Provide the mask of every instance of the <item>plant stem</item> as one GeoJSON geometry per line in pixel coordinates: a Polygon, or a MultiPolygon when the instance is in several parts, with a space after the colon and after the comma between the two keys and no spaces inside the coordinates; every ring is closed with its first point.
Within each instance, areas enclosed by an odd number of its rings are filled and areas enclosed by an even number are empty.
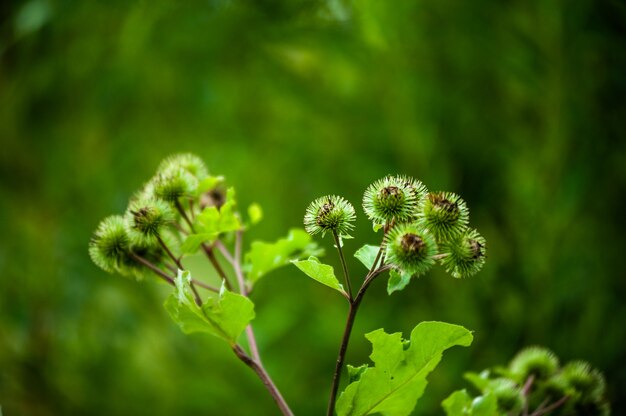
{"type": "Polygon", "coordinates": [[[233,350],[239,359],[243,362],[255,372],[261,380],[271,395],[278,406],[281,412],[285,416],[293,416],[293,413],[275,385],[269,375],[261,364],[247,354],[238,344],[233,346],[233,350]]]}
{"type": "Polygon", "coordinates": [[[175,286],[174,279],[158,267],[142,257],[131,251],[130,250],[130,255],[134,260],[147,267],[152,271],[171,285],[175,286]]]}
{"type": "Polygon", "coordinates": [[[350,337],[358,309],[369,286],[377,276],[391,268],[389,265],[384,265],[369,273],[354,299],[350,303],[348,315],[336,363],[327,413],[327,416],[332,416],[334,412],[339,384],[341,378],[341,374],[350,337]]]}
{"type": "Polygon", "coordinates": [[[562,398],[557,401],[546,407],[541,406],[530,415],[533,416],[540,416],[546,414],[547,414],[552,411],[563,405],[569,398],[569,396],[563,396],[562,398]]]}
{"type": "MultiPolygon", "coordinates": [[[[235,247],[233,261],[233,266],[238,283],[240,292],[243,296],[248,296],[248,292],[242,270],[241,265],[241,259],[243,231],[239,229],[236,233],[235,247]]],[[[246,328],[246,334],[250,350],[253,357],[258,363],[262,365],[259,351],[252,325],[250,323],[246,328]]]]}
{"type": "Polygon", "coordinates": [[[348,300],[352,303],[353,298],[352,293],[351,285],[348,270],[341,245],[340,238],[335,230],[333,230],[333,235],[334,239],[339,255],[343,271],[344,277],[348,291],[348,300]]]}
{"type": "Polygon", "coordinates": [[[216,258],[214,253],[212,249],[203,243],[202,247],[207,257],[216,271],[220,277],[225,283],[226,287],[232,292],[232,285],[228,279],[226,274],[216,258]]]}
{"type": "Polygon", "coordinates": [[[156,236],[156,237],[158,241],[161,246],[166,252],[168,255],[180,270],[184,270],[184,269],[180,261],[180,259],[175,256],[159,235],[156,236]]]}

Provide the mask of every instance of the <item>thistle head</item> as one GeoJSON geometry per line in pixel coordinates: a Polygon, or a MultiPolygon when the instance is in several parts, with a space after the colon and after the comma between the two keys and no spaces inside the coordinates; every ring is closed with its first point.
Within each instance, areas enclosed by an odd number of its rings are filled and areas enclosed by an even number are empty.
{"type": "Polygon", "coordinates": [[[387,255],[388,263],[397,267],[406,273],[417,276],[423,274],[431,268],[435,262],[433,257],[437,252],[437,246],[433,237],[429,232],[411,224],[398,224],[392,228],[387,237],[387,255]]]}
{"type": "Polygon", "coordinates": [[[464,201],[457,194],[446,192],[438,192],[434,193],[429,193],[426,197],[422,199],[418,208],[418,220],[423,227],[428,229],[435,237],[439,242],[447,240],[458,235],[464,231],[469,221],[469,211],[464,201]]]}
{"type": "Polygon", "coordinates": [[[175,217],[174,213],[170,205],[163,201],[157,199],[135,198],[130,204],[126,214],[126,220],[129,227],[129,233],[133,238],[146,239],[152,240],[159,235],[166,226],[174,221],[175,217]]]}
{"type": "Polygon", "coordinates": [[[447,272],[456,278],[464,278],[473,276],[481,270],[486,260],[486,241],[475,229],[468,229],[463,233],[441,244],[443,252],[448,253],[448,256],[442,258],[441,262],[447,272]]]}
{"type": "Polygon", "coordinates": [[[158,173],[153,179],[151,186],[155,198],[169,203],[173,203],[184,197],[190,197],[194,195],[197,189],[198,181],[196,177],[183,168],[173,168],[158,173]]]}
{"type": "Polygon", "coordinates": [[[490,381],[488,389],[496,398],[498,407],[503,414],[518,414],[523,408],[525,399],[520,387],[511,380],[504,378],[501,378],[490,381]]]}
{"type": "Polygon", "coordinates": [[[105,271],[111,273],[118,271],[120,267],[126,262],[130,246],[130,238],[127,231],[125,222],[123,216],[115,215],[106,218],[99,224],[89,244],[89,253],[92,260],[96,265],[105,271]]]}
{"type": "Polygon", "coordinates": [[[413,194],[415,196],[415,200],[417,204],[428,195],[428,190],[426,186],[420,181],[416,179],[409,176],[404,175],[397,178],[403,182],[405,187],[409,189],[413,194]]]}
{"type": "Polygon", "coordinates": [[[509,366],[512,376],[516,378],[520,383],[524,383],[527,378],[532,375],[537,380],[546,380],[556,373],[559,366],[559,361],[553,352],[543,347],[534,346],[523,349],[514,357],[509,366]]]}
{"type": "Polygon", "coordinates": [[[346,200],[339,196],[332,195],[319,198],[313,201],[306,210],[304,218],[304,223],[305,229],[310,235],[314,235],[320,232],[323,234],[330,231],[340,235],[345,235],[354,227],[353,222],[355,218],[355,211],[353,206],[346,200]]]}
{"type": "Polygon", "coordinates": [[[403,222],[410,220],[413,215],[417,205],[416,190],[411,187],[411,181],[401,177],[388,176],[371,184],[366,190],[363,197],[363,207],[366,214],[369,219],[377,223],[383,223],[392,221],[403,222]]]}
{"type": "Polygon", "coordinates": [[[166,172],[172,170],[182,169],[199,179],[207,177],[209,173],[205,164],[201,158],[196,155],[189,153],[184,153],[180,154],[175,154],[168,157],[162,161],[158,168],[158,172],[166,172]]]}
{"type": "Polygon", "coordinates": [[[575,398],[582,403],[595,402],[601,401],[605,392],[605,381],[603,375],[597,370],[592,368],[587,362],[581,361],[572,361],[563,367],[559,377],[567,387],[575,392],[575,398]]]}

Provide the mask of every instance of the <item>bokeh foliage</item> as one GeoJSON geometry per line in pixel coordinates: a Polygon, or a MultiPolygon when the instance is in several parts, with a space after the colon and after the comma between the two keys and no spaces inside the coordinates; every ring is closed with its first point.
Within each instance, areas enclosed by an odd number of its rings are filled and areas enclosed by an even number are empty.
{"type": "MultiPolygon", "coordinates": [[[[454,1],[299,0],[117,1],[33,0],[1,3],[0,14],[0,404],[6,414],[50,415],[63,414],[274,414],[273,403],[253,374],[236,360],[228,349],[208,336],[183,336],[161,306],[169,289],[151,280],[142,284],[106,275],[90,263],[86,247],[92,231],[103,216],[124,210],[129,195],[151,176],[159,161],[171,152],[193,151],[206,159],[212,172],[224,174],[237,189],[242,206],[255,200],[263,206],[266,219],[247,238],[276,239],[301,222],[307,203],[322,194],[341,194],[358,206],[365,186],[388,173],[410,174],[437,188],[460,193],[472,208],[471,221],[488,240],[490,259],[478,277],[461,281],[433,272],[388,298],[383,281],[371,287],[357,322],[347,363],[365,363],[369,347],[361,334],[383,327],[389,332],[407,332],[420,320],[443,320],[476,330],[473,346],[450,353],[434,375],[417,410],[424,414],[443,414],[438,402],[463,385],[461,373],[502,363],[525,344],[544,344],[565,360],[583,358],[605,372],[615,415],[626,413],[626,401],[618,393],[626,383],[624,239],[626,80],[626,7],[618,0],[454,1]]],[[[325,288],[314,284],[292,267],[267,278],[255,288],[259,340],[267,367],[298,415],[323,413],[346,306],[325,288]]],[[[354,239],[345,243],[348,251],[377,239],[360,210],[354,239]]]]}

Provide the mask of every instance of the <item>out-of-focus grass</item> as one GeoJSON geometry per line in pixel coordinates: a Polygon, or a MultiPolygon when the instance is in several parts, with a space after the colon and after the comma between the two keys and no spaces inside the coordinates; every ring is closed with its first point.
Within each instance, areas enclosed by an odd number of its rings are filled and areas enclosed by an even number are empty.
{"type": "MultiPolygon", "coordinates": [[[[476,331],[472,348],[450,351],[418,406],[419,414],[440,414],[439,401],[463,383],[461,373],[504,362],[523,345],[542,343],[564,359],[585,358],[606,373],[615,415],[626,411],[619,389],[626,381],[624,279],[623,197],[626,179],[623,132],[625,82],[624,7],[616,1],[457,2],[447,1],[381,2],[370,0],[287,1],[89,2],[34,0],[2,4],[0,11],[0,401],[5,414],[274,414],[274,405],[258,381],[217,339],[182,335],[160,307],[168,289],[152,280],[140,284],[101,272],[89,260],[85,246],[101,217],[125,210],[127,200],[169,152],[192,151],[207,159],[212,172],[224,174],[236,188],[243,207],[256,200],[264,207],[265,219],[247,238],[275,239],[300,224],[307,202],[326,193],[342,194],[358,206],[366,185],[389,172],[415,175],[433,188],[461,193],[471,207],[471,220],[489,242],[489,260],[482,274],[460,282],[435,271],[389,298],[381,281],[372,287],[357,322],[347,362],[365,362],[370,348],[361,334],[377,328],[408,332],[419,320],[434,319],[461,324],[476,331]]],[[[298,415],[323,413],[346,308],[340,299],[289,268],[262,281],[255,293],[259,339],[267,367],[298,415]]],[[[361,214],[355,238],[346,244],[349,251],[377,238],[361,214]]],[[[355,278],[360,264],[352,260],[355,278]]]]}

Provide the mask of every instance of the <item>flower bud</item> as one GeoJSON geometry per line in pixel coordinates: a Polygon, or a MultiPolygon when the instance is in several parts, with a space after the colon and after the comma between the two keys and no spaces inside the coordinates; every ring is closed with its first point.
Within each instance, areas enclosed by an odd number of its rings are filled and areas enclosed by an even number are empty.
{"type": "Polygon", "coordinates": [[[305,229],[310,235],[314,235],[320,232],[323,234],[328,231],[337,233],[338,235],[347,234],[353,227],[352,223],[355,218],[355,211],[353,206],[346,200],[339,196],[330,195],[319,198],[313,201],[306,210],[304,218],[304,223],[305,229]]]}
{"type": "Polygon", "coordinates": [[[175,154],[168,157],[162,161],[158,168],[158,172],[167,172],[173,170],[183,169],[198,179],[202,179],[208,176],[208,170],[202,159],[196,155],[189,153],[185,153],[181,154],[175,154]]]}
{"type": "Polygon", "coordinates": [[[98,226],[89,244],[89,253],[92,260],[96,265],[105,271],[111,273],[118,271],[120,267],[124,264],[128,256],[130,241],[123,216],[116,215],[105,218],[98,226]]]}
{"type": "Polygon", "coordinates": [[[499,378],[490,382],[487,390],[493,394],[496,398],[498,407],[501,414],[519,414],[524,406],[524,400],[525,400],[520,388],[511,380],[504,378],[499,378]]]}
{"type": "Polygon", "coordinates": [[[162,229],[173,221],[175,217],[174,213],[169,205],[163,201],[155,199],[150,199],[138,198],[131,201],[126,214],[126,219],[129,226],[129,233],[132,238],[145,238],[151,240],[160,235],[162,229]]]}
{"type": "Polygon", "coordinates": [[[197,189],[198,181],[191,173],[181,168],[176,169],[174,168],[159,173],[153,178],[152,187],[155,198],[171,203],[178,201],[181,197],[189,197],[193,196],[197,189]]]}
{"type": "Polygon", "coordinates": [[[388,263],[397,267],[406,273],[417,276],[423,274],[431,268],[435,262],[432,257],[437,253],[437,246],[435,241],[431,234],[411,224],[399,224],[392,228],[388,235],[386,254],[388,263]]]}
{"type": "Polygon", "coordinates": [[[469,211],[464,201],[457,194],[446,192],[439,192],[435,193],[429,193],[426,197],[422,199],[418,208],[418,220],[421,226],[428,229],[435,237],[438,242],[446,241],[462,233],[466,228],[469,221],[469,211]]]}
{"type": "Polygon", "coordinates": [[[464,278],[473,276],[483,267],[486,257],[486,240],[475,230],[471,229],[464,232],[464,233],[445,242],[441,246],[441,251],[448,254],[446,257],[442,258],[441,263],[450,274],[456,278],[464,278]]]}
{"type": "Polygon", "coordinates": [[[575,399],[583,403],[593,402],[602,400],[605,390],[605,381],[603,376],[598,370],[594,369],[587,363],[583,361],[572,361],[563,367],[561,372],[560,377],[567,386],[575,391],[575,399]]]}
{"type": "Polygon", "coordinates": [[[390,221],[402,222],[410,220],[414,214],[417,204],[416,198],[417,190],[411,187],[411,181],[406,178],[398,177],[388,176],[371,184],[365,191],[363,199],[363,208],[368,218],[373,221],[379,223],[392,222],[390,221]]]}
{"type": "Polygon", "coordinates": [[[534,376],[536,380],[545,380],[552,376],[557,370],[559,365],[558,358],[548,349],[541,347],[529,347],[522,350],[514,357],[509,366],[511,372],[518,382],[524,383],[529,376],[534,376]]]}

